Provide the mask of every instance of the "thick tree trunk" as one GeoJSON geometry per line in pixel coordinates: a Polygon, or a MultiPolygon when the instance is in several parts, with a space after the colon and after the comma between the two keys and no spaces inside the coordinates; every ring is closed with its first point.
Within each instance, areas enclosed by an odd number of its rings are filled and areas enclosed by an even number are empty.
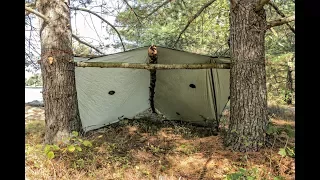
{"type": "Polygon", "coordinates": [[[70,15],[68,4],[61,0],[39,0],[37,5],[39,12],[48,18],[50,22],[48,23],[42,23],[40,32],[41,44],[41,60],[40,62],[43,81],[43,95],[45,111],[45,121],[46,125],[45,138],[45,143],[50,144],[61,140],[65,137],[69,136],[69,133],[74,130],[78,132],[81,128],[81,125],[79,115],[76,89],[75,82],[75,66],[73,62],[72,44],[71,39],[72,37],[70,15]]]}
{"type": "Polygon", "coordinates": [[[231,0],[230,22],[231,60],[232,61],[230,70],[231,76],[230,83],[230,123],[227,135],[225,138],[225,145],[230,146],[233,150],[240,151],[257,151],[265,144],[265,134],[268,122],[267,109],[266,73],[265,68],[265,35],[267,24],[265,11],[263,8],[255,13],[255,7],[259,0],[231,0]]]}

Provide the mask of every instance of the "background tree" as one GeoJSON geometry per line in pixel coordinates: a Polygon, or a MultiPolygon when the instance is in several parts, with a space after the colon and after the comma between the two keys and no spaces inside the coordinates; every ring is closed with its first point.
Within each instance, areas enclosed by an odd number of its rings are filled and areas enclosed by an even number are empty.
{"type": "Polygon", "coordinates": [[[84,57],[90,56],[97,55],[97,53],[94,53],[92,50],[92,49],[85,45],[77,42],[74,42],[72,45],[73,52],[75,56],[79,56],[84,57]]]}
{"type": "Polygon", "coordinates": [[[32,76],[31,75],[28,79],[26,78],[25,77],[25,82],[26,86],[42,86],[43,82],[42,83],[42,78],[40,74],[36,74],[32,76]]]}
{"type": "Polygon", "coordinates": [[[119,31],[125,40],[130,42],[130,48],[145,46],[152,44],[155,44],[159,46],[172,47],[196,53],[216,55],[227,55],[225,53],[228,48],[227,44],[229,25],[228,15],[229,13],[229,9],[227,1],[221,0],[205,0],[193,1],[189,0],[165,1],[159,1],[155,2],[150,0],[143,0],[141,1],[126,1],[131,5],[126,7],[124,11],[120,12],[116,17],[116,25],[120,27],[119,31]],[[197,14],[200,9],[204,9],[197,14]],[[140,21],[137,20],[138,17],[140,21]]]}

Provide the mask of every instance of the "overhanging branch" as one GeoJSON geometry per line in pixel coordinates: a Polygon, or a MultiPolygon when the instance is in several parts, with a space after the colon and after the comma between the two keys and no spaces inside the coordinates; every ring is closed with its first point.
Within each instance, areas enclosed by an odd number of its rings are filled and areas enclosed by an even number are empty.
{"type": "Polygon", "coordinates": [[[266,4],[271,0],[260,0],[256,6],[255,10],[256,12],[261,10],[265,4],[266,4]]]}
{"type": "MultiPolygon", "coordinates": [[[[287,17],[283,14],[285,13],[282,13],[279,9],[273,2],[269,2],[268,4],[282,17],[284,17],[282,18],[287,17]]],[[[287,23],[286,24],[293,33],[295,33],[295,29],[290,25],[287,23]]]]}
{"type": "Polygon", "coordinates": [[[136,63],[128,63],[108,62],[75,62],[76,66],[79,67],[91,67],[110,68],[124,68],[143,69],[151,70],[156,69],[163,69],[161,70],[168,69],[166,70],[173,69],[208,69],[212,68],[221,69],[230,69],[230,64],[226,63],[221,63],[201,64],[156,64],[136,63]]]}
{"type": "Polygon", "coordinates": [[[123,0],[134,14],[136,17],[139,23],[141,24],[141,22],[138,15],[137,14],[127,1],[128,0],[123,0]]]}
{"type": "Polygon", "coordinates": [[[70,9],[74,10],[78,10],[90,13],[96,16],[106,23],[110,26],[112,27],[112,29],[116,31],[117,35],[118,35],[122,45],[123,49],[123,51],[125,51],[125,47],[122,40],[121,36],[117,29],[109,22],[96,13],[91,11],[87,9],[75,7],[70,7],[70,9]]]}
{"type": "Polygon", "coordinates": [[[151,12],[145,16],[141,16],[137,15],[141,18],[146,18],[150,16],[156,12],[162,7],[169,3],[170,2],[172,1],[170,0],[168,0],[162,3],[162,4],[157,7],[151,12]]]}
{"type": "Polygon", "coordinates": [[[72,34],[72,37],[76,39],[78,42],[83,44],[89,47],[90,47],[99,53],[103,55],[105,54],[103,53],[99,50],[93,46],[83,41],[78,37],[74,34],[72,34]]]}
{"type": "Polygon", "coordinates": [[[275,20],[268,22],[267,28],[269,29],[269,28],[282,25],[295,20],[295,16],[289,16],[291,17],[286,17],[275,20]]]}
{"type": "Polygon", "coordinates": [[[25,6],[25,10],[36,15],[41,18],[46,22],[49,23],[49,19],[45,16],[37,11],[27,6],[25,6]]]}
{"type": "Polygon", "coordinates": [[[212,3],[216,1],[217,0],[212,0],[208,2],[205,4],[205,5],[200,8],[202,9],[198,9],[200,10],[189,20],[187,24],[184,28],[180,33],[178,37],[173,46],[174,47],[175,47],[177,43],[181,37],[181,36],[186,30],[193,21],[195,19],[202,13],[202,11],[212,4],[212,3]]]}
{"type": "MultiPolygon", "coordinates": [[[[25,8],[25,10],[36,15],[37,16],[43,19],[46,23],[50,23],[50,22],[49,18],[48,18],[42,14],[31,8],[26,5],[25,8]]],[[[93,46],[88,43],[85,42],[80,40],[81,39],[76,36],[77,35],[72,34],[72,38],[73,37],[79,42],[86,45],[86,46],[90,47],[95,50],[101,54],[105,54],[103,53],[93,46]]]]}

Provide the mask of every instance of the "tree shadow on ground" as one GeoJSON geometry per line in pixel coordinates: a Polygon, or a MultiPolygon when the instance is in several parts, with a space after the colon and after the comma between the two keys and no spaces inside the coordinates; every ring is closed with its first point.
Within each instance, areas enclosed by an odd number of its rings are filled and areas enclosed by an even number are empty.
{"type": "MultiPolygon", "coordinates": [[[[121,121],[97,130],[86,133],[83,139],[87,139],[91,141],[94,147],[90,150],[77,154],[77,160],[81,159],[85,162],[83,168],[69,168],[61,170],[56,169],[57,177],[66,177],[70,178],[83,173],[85,177],[103,179],[164,179],[168,180],[172,179],[176,180],[189,179],[224,179],[225,175],[238,170],[239,167],[249,169],[253,167],[258,167],[267,173],[268,171],[275,175],[280,175],[288,179],[294,178],[294,159],[286,157],[281,159],[281,165],[279,162],[281,157],[278,153],[278,147],[283,147],[284,144],[270,148],[263,149],[259,152],[246,153],[234,152],[223,147],[223,138],[221,134],[214,136],[212,132],[212,128],[196,126],[187,123],[171,121],[170,122],[162,121],[155,122],[148,119],[141,119],[137,120],[121,120],[121,121]]],[[[44,130],[44,125],[34,125],[30,122],[26,126],[26,138],[29,145],[33,142],[40,143],[39,139],[43,138],[44,130]],[[36,139],[36,133],[40,138],[36,139]]],[[[287,124],[277,122],[276,126],[283,127],[287,127],[287,124]]],[[[58,159],[53,163],[68,163],[58,159]]]]}
{"type": "MultiPolygon", "coordinates": [[[[126,157],[132,167],[138,167],[141,172],[140,179],[157,179],[161,176],[167,179],[223,179],[224,176],[231,171],[236,171],[238,167],[248,168],[252,166],[259,166],[267,168],[270,163],[266,156],[267,152],[269,153],[271,149],[264,149],[259,152],[247,153],[234,152],[225,148],[223,145],[222,135],[214,136],[209,128],[194,126],[187,123],[165,122],[152,122],[147,119],[140,119],[116,123],[100,130],[92,132],[88,134],[95,141],[97,146],[104,144],[112,144],[117,147],[110,152],[109,157],[112,156],[126,157]],[[103,138],[97,139],[101,134],[103,138]],[[246,161],[242,158],[246,156],[246,161]]],[[[289,160],[287,166],[291,168],[292,161],[289,160]]],[[[277,154],[276,149],[274,149],[272,154],[277,154]]]]}

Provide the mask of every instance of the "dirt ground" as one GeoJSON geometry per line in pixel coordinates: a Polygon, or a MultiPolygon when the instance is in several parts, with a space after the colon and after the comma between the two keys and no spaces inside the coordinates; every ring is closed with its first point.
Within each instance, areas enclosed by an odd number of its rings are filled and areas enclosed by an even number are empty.
{"type": "MultiPolygon", "coordinates": [[[[274,142],[267,148],[263,149],[259,152],[244,153],[236,152],[226,149],[223,145],[223,138],[220,134],[214,137],[210,128],[198,127],[186,124],[181,124],[174,122],[156,122],[145,119],[126,121],[121,121],[101,129],[87,133],[83,138],[92,142],[92,148],[87,148],[75,154],[67,153],[58,153],[54,159],[48,161],[40,149],[44,134],[44,111],[42,107],[35,107],[25,106],[26,134],[26,175],[27,179],[157,179],[161,180],[210,179],[225,179],[227,175],[237,172],[241,168],[243,177],[254,177],[254,179],[294,179],[295,175],[295,165],[294,158],[287,156],[283,157],[278,153],[280,148],[287,146],[293,148],[294,144],[294,137],[287,137],[280,132],[278,139],[269,139],[274,142]]],[[[294,112],[275,108],[270,108],[270,114],[274,126],[280,128],[291,128],[294,132],[294,112]]],[[[229,114],[228,109],[224,113],[224,118],[227,118],[229,114]]]]}

